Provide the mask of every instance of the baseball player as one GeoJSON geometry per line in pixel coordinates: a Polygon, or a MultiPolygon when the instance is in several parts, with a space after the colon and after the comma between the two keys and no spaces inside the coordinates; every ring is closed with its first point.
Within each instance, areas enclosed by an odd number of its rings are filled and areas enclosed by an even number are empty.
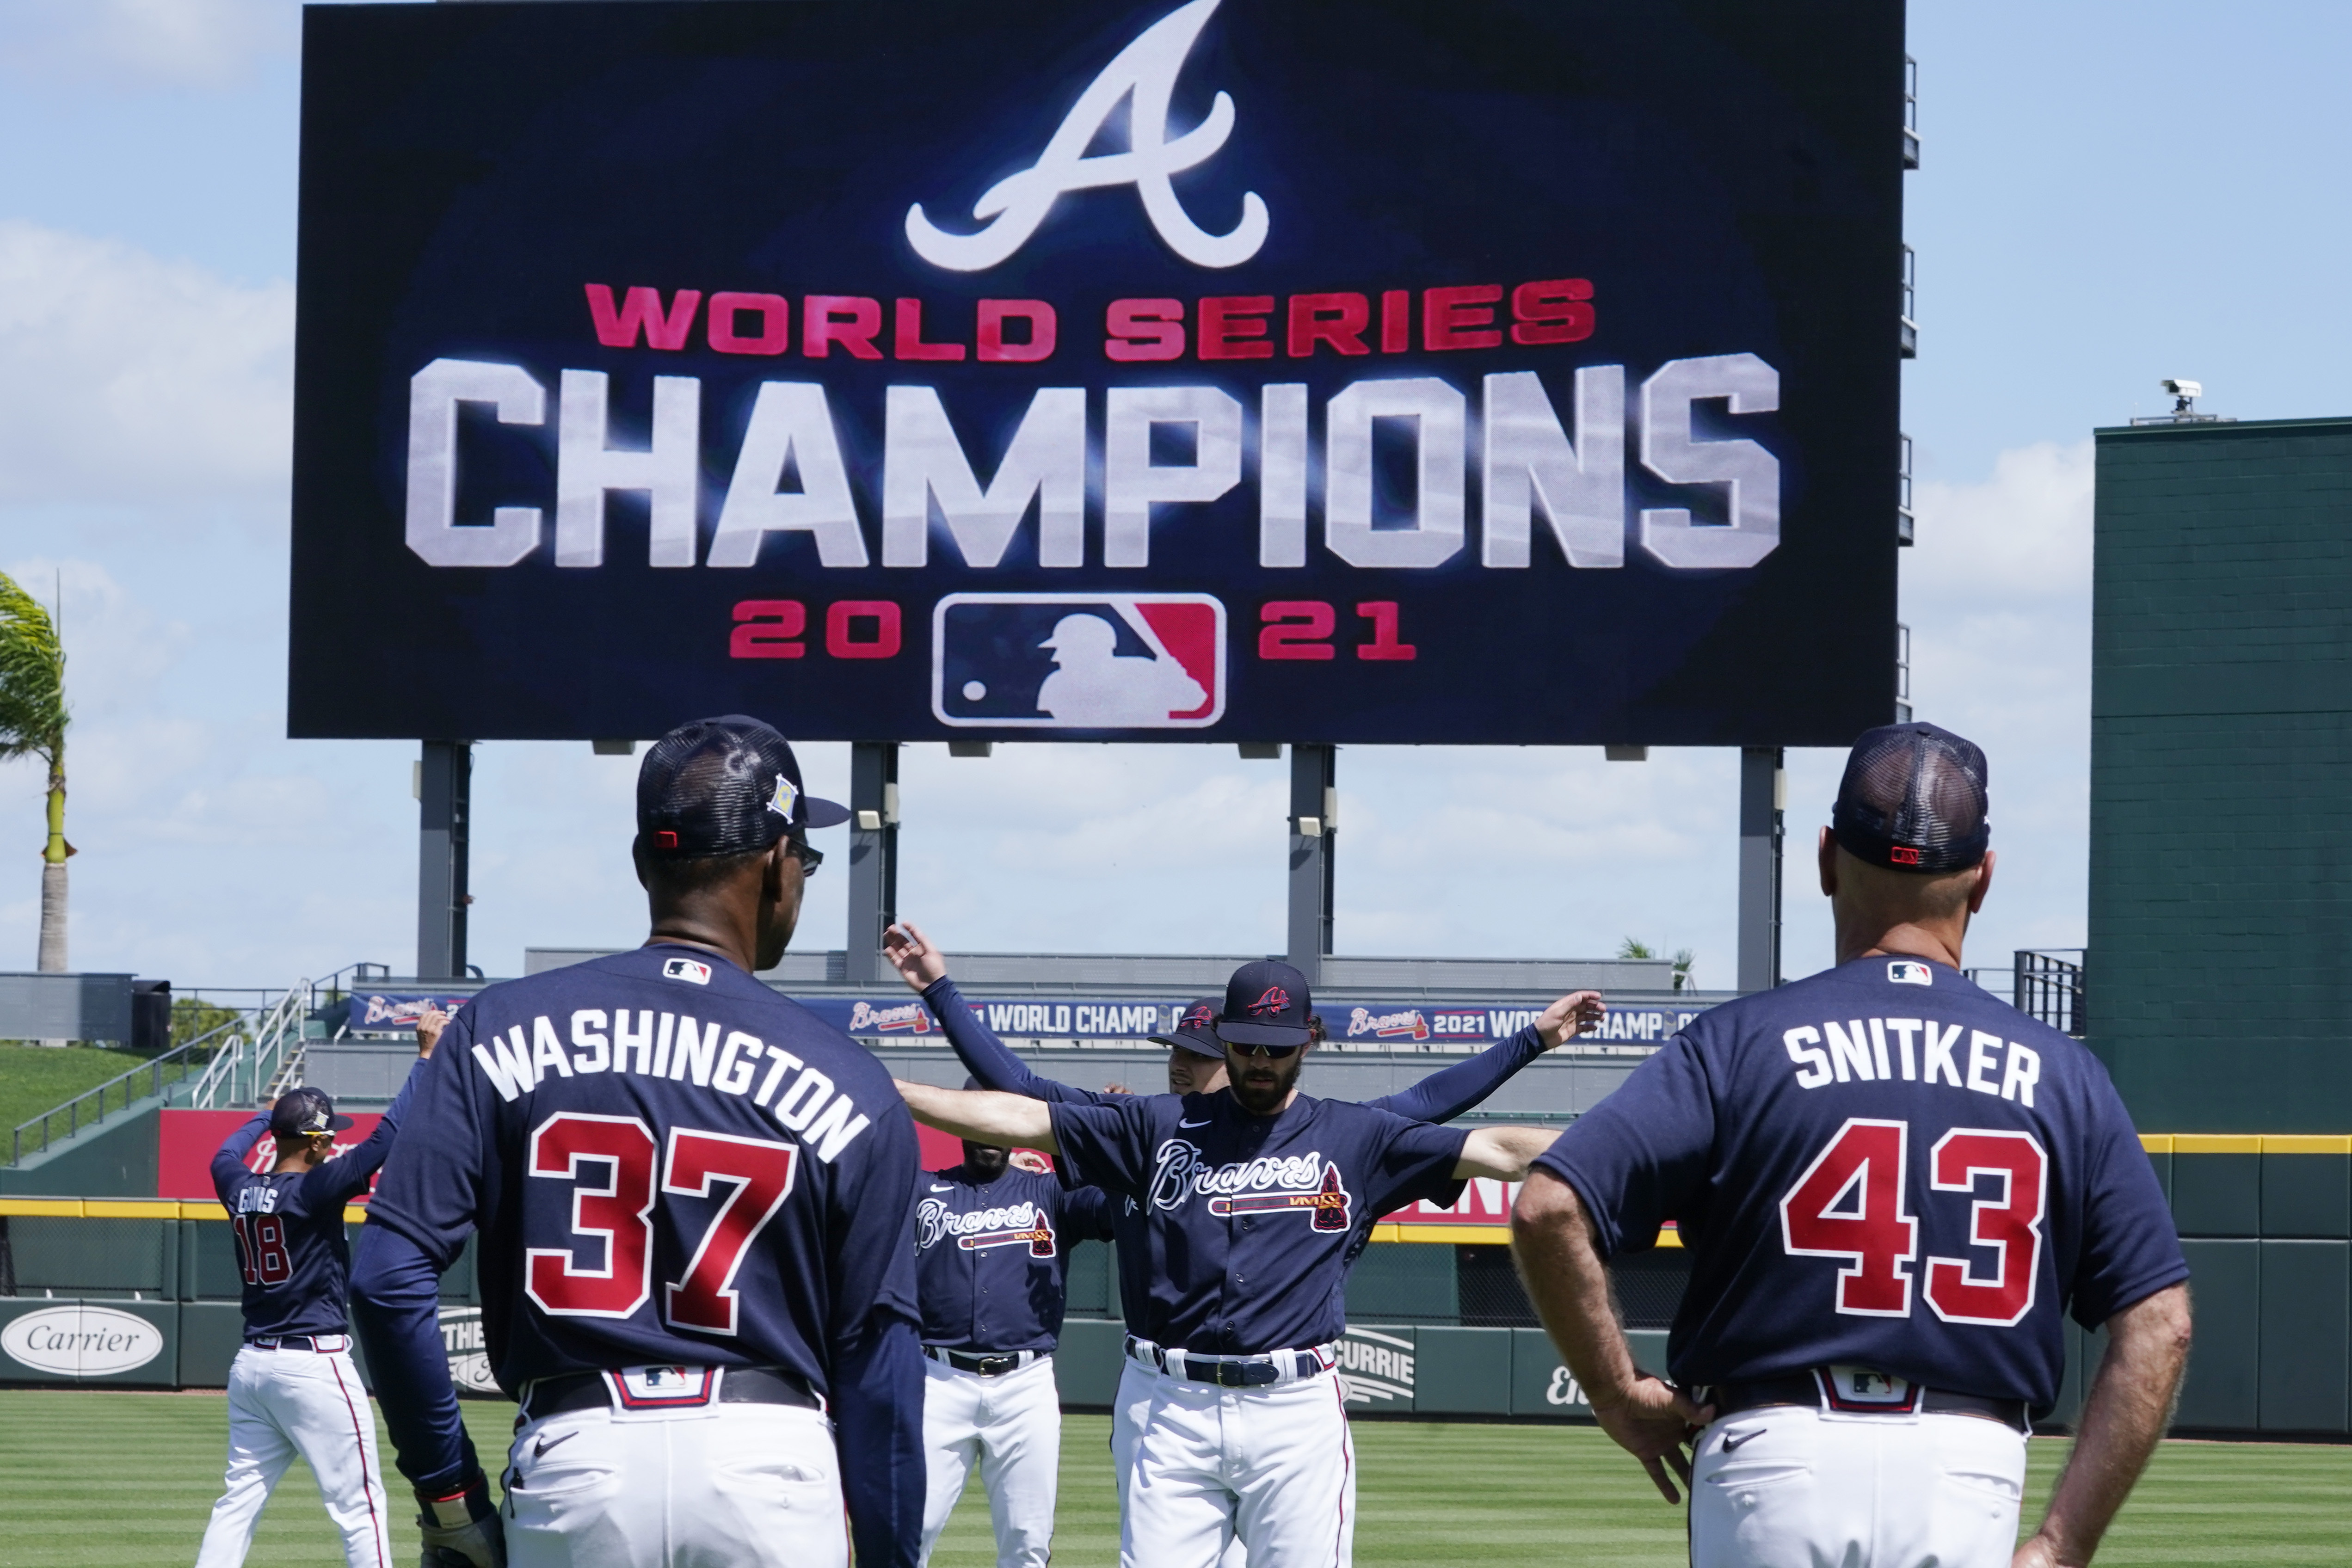
{"type": "MultiPolygon", "coordinates": [[[[317,1088],[296,1088],[233,1133],[212,1159],[211,1176],[230,1220],[243,1281],[244,1343],[232,1363],[228,1387],[229,1453],[224,1492],[214,1507],[200,1549],[197,1568],[234,1568],[245,1561],[266,1502],[298,1452],[311,1469],[329,1515],[341,1532],[351,1568],[389,1568],[388,1517],[368,1399],[351,1354],[345,1302],[352,1267],[342,1213],[346,1204],[367,1189],[391,1148],[411,1093],[405,1082],[369,1138],[342,1155],[332,1155],[335,1134],[354,1124],[317,1088]],[[245,1163],[265,1131],[276,1139],[276,1159],[268,1175],[255,1174],[245,1163]]],[[[431,1056],[433,1042],[420,1031],[420,1056],[431,1056]]]]}
{"type": "Polygon", "coordinates": [[[635,869],[648,894],[652,933],[641,949],[485,988],[450,1021],[385,1173],[353,1289],[399,1467],[417,1490],[429,1562],[614,1568],[715,1563],[842,1568],[854,1538],[860,1568],[913,1568],[921,1535],[923,1370],[916,1331],[914,1207],[919,1159],[913,1125],[870,1054],[754,977],[781,960],[818,856],[806,832],[845,820],[843,808],[806,796],[791,747],[762,722],[731,716],[682,726],[652,747],[638,777],[635,869]],[[436,1277],[477,1230],[488,1354],[501,1387],[520,1404],[497,1511],[459,1416],[435,1319],[436,1277]]]}
{"type": "MultiPolygon", "coordinates": [[[[911,921],[886,932],[886,954],[938,1019],[953,1049],[982,1087],[1042,1100],[1092,1104],[1112,1103],[1116,1096],[1042,1078],[1013,1053],[964,999],[947,971],[947,958],[911,921]]],[[[1445,1123],[1475,1107],[1537,1057],[1600,1022],[1607,1011],[1598,992],[1580,991],[1562,998],[1514,1037],[1399,1092],[1364,1103],[1370,1108],[1419,1122],[1445,1123]]],[[[1169,1033],[1150,1038],[1169,1047],[1168,1079],[1171,1094],[1213,1093],[1227,1084],[1226,1051],[1214,1029],[1223,998],[1211,997],[1189,1004],[1169,1033]]],[[[1151,1255],[1142,1207],[1132,1199],[1120,1199],[1111,1213],[1123,1311],[1129,1333],[1150,1338],[1151,1255]]],[[[1153,1383],[1145,1369],[1132,1361],[1124,1365],[1113,1412],[1111,1444],[1121,1495],[1153,1383]]],[[[1241,1568],[1246,1553],[1236,1541],[1222,1568],[1241,1568]]],[[[1320,1040],[1320,1019],[1309,1014],[1309,1028],[1320,1040]]]]}
{"type": "Polygon", "coordinates": [[[1419,1198],[1453,1202],[1468,1176],[1517,1180],[1551,1136],[1534,1128],[1482,1128],[1466,1134],[1299,1092],[1313,1011],[1305,979],[1287,964],[1257,961],[1235,971],[1214,1025],[1226,1051],[1227,1085],[1213,1093],[1115,1097],[1101,1104],[898,1085],[924,1121],[965,1139],[1036,1147],[1055,1155],[1066,1186],[1095,1185],[1136,1202],[1151,1270],[1140,1328],[1127,1340],[1128,1357],[1150,1378],[1122,1490],[1121,1562],[1125,1568],[1212,1568],[1237,1537],[1255,1563],[1288,1567],[1351,1562],[1356,1475],[1343,1398],[1332,1374],[1348,1270],[1379,1216],[1419,1198]]]}
{"type": "Polygon", "coordinates": [[[1001,1568],[1045,1568],[1050,1553],[1057,1486],[1061,1420],[1053,1357],[1064,1314],[1069,1242],[1081,1238],[1109,1239],[1109,1200],[1098,1188],[1066,1190],[1051,1176],[1014,1168],[1006,1146],[966,1141],[961,1165],[928,1174],[915,1213],[925,1378],[923,1430],[929,1465],[921,1552],[926,1563],[976,1463],[988,1496],[1001,1568]]]}
{"type": "Polygon", "coordinates": [[[2164,1428],[2189,1343],[2188,1271],[2162,1193],[2107,1074],[2084,1046],[1991,998],[1960,975],[1962,938],[1990,883],[1985,758],[1975,745],[1928,724],[1870,730],[1853,747],[1819,853],[1821,883],[1832,901],[1839,965],[1819,976],[1718,1007],[1696,1019],[1544,1154],[1515,1207],[1515,1246],[1532,1299],[1605,1430],[1638,1457],[1671,1502],[1670,1466],[1690,1488],[1693,1563],[1962,1568],[2086,1563],[2164,1428]],[[1607,1259],[1648,1246],[1665,1218],[1677,1218],[1693,1271],[1669,1340],[1670,1383],[1635,1370],[1608,1303],[1607,1259]],[[2030,1414],[2055,1403],[2063,1368],[2062,1312],[2110,1336],[2083,1414],[2077,1447],[2038,1533],[2016,1545],[2030,1414]]]}

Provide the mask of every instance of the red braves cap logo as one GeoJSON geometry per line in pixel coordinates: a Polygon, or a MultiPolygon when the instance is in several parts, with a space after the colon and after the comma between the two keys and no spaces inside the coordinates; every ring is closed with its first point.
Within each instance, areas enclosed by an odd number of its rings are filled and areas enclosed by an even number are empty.
{"type": "Polygon", "coordinates": [[[1213,1025],[1215,1011],[1210,1005],[1201,1004],[1191,1008],[1183,1016],[1180,1028],[1190,1030],[1207,1030],[1213,1025]]]}
{"type": "Polygon", "coordinates": [[[1282,1013],[1291,1007],[1291,999],[1286,990],[1281,986],[1269,987],[1260,998],[1247,1007],[1246,1011],[1251,1017],[1282,1013]]]}
{"type": "Polygon", "coordinates": [[[1921,863],[1922,851],[1916,848],[1896,845],[1889,848],[1890,863],[1905,865],[1916,865],[1921,863]]]}

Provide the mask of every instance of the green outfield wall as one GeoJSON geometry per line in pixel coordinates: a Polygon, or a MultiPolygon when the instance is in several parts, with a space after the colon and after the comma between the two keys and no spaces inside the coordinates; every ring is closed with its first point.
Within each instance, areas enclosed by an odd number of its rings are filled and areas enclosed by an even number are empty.
{"type": "Polygon", "coordinates": [[[2352,1134],[2352,419],[2143,425],[2096,432],[2088,951],[2085,970],[2088,1041],[2108,1064],[2140,1127],[2217,1133],[2352,1134]]]}

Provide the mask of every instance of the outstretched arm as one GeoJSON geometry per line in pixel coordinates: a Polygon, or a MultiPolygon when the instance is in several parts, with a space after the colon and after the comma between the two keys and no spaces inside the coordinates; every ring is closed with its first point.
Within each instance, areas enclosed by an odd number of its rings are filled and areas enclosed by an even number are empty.
{"type": "Polygon", "coordinates": [[[1024,1095],[1034,1099],[1095,1103],[1100,1096],[1035,1074],[971,1009],[948,974],[945,957],[913,922],[902,922],[887,929],[884,938],[885,953],[909,988],[919,992],[940,1023],[961,1061],[983,1089],[1024,1095]]]}
{"type": "Polygon", "coordinates": [[[966,1141],[1011,1147],[1031,1147],[1054,1155],[1060,1152],[1054,1135],[1050,1112],[1044,1102],[1015,1095],[981,1091],[954,1091],[903,1081],[893,1082],[918,1121],[966,1141]]]}
{"type": "Polygon", "coordinates": [[[1680,1500],[1667,1466],[1687,1484],[1692,1471],[1683,1447],[1696,1428],[1713,1419],[1713,1409],[1695,1406],[1679,1389],[1638,1371],[1612,1302],[1607,1270],[1593,1242],[1590,1220],[1574,1188],[1548,1169],[1532,1172],[1516,1205],[1512,1221],[1514,1258],[1525,1287],[1549,1336],[1589,1398],[1599,1424],[1617,1442],[1638,1458],[1669,1503],[1680,1500]]]}
{"type": "Polygon", "coordinates": [[[1469,1133],[1454,1174],[1457,1180],[1475,1177],[1516,1181],[1526,1178],[1533,1161],[1548,1150],[1559,1136],[1555,1130],[1518,1126],[1482,1127],[1469,1133]]]}
{"type": "Polygon", "coordinates": [[[1531,1024],[1506,1040],[1427,1077],[1406,1090],[1367,1103],[1411,1120],[1444,1123],[1476,1106],[1536,1058],[1598,1023],[1607,1011],[1597,991],[1580,991],[1559,998],[1531,1024]]]}
{"type": "Polygon", "coordinates": [[[2042,1525],[2014,1553],[2013,1568],[2080,1568],[2090,1562],[2103,1535],[2138,1478],[2169,1420],[2192,1337],[2188,1285],[2169,1286],[2117,1312],[2106,1322],[2110,1343],[2084,1406],[2079,1432],[2042,1525]]]}

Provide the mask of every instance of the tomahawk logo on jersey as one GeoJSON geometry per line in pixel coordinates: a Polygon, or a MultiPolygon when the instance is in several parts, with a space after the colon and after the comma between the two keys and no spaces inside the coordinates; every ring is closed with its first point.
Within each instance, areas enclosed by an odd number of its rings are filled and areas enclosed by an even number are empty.
{"type": "Polygon", "coordinates": [[[917,1209],[915,1233],[925,1345],[980,1354],[1053,1350],[1062,1326],[1069,1242],[1087,1238],[1110,1239],[1110,1198],[1091,1189],[1066,1191],[1052,1177],[1011,1167],[983,1182],[959,1166],[925,1175],[917,1209]]]}
{"type": "Polygon", "coordinates": [[[1881,956],[1865,958],[1702,1014],[1538,1160],[1579,1190],[1604,1255],[1648,1245],[1662,1220],[1677,1219],[1693,1272],[1669,1341],[1670,1372],[1683,1385],[1755,1379],[1826,1364],[1856,1364],[1906,1377],[1935,1368],[1941,1387],[2049,1406],[2063,1374],[2063,1312],[2089,1326],[2188,1274],[2159,1185],[2105,1070],[2080,1043],[2022,1015],[1943,966],[1881,956]]]}
{"type": "Polygon", "coordinates": [[[1134,1331],[1160,1344],[1219,1354],[1253,1354],[1318,1345],[1338,1338],[1345,1327],[1341,1289],[1348,1263],[1361,1248],[1376,1216],[1423,1197],[1451,1204],[1463,1187],[1452,1176],[1467,1134],[1359,1105],[1300,1095],[1277,1116],[1252,1117],[1222,1090],[1211,1095],[1129,1096],[1097,1104],[1055,1102],[1051,1112],[1066,1184],[1091,1184],[1140,1202],[1140,1228],[1164,1271],[1135,1282],[1148,1293],[1149,1310],[1134,1331]]]}
{"type": "Polygon", "coordinates": [[[501,1386],[572,1371],[651,1364],[782,1366],[826,1392],[835,1342],[881,1316],[916,1317],[910,1227],[917,1155],[912,1124],[881,1066],[846,1037],[728,962],[654,946],[485,989],[456,1019],[420,1082],[409,1134],[382,1182],[370,1219],[399,1230],[445,1267],[467,1230],[480,1229],[487,1349],[501,1386]]]}

